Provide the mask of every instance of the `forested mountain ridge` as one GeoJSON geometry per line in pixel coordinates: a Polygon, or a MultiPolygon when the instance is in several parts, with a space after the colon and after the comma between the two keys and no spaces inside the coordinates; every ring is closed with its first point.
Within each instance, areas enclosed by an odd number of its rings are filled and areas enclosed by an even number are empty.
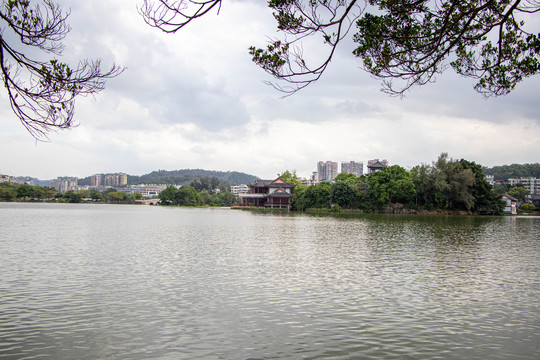
{"type": "Polygon", "coordinates": [[[533,163],[531,164],[513,164],[509,165],[495,166],[491,168],[484,167],[482,170],[485,175],[493,175],[496,180],[507,180],[510,178],[533,177],[540,178],[540,163],[533,163]]]}
{"type": "MultiPolygon", "coordinates": [[[[145,184],[169,184],[190,186],[193,181],[203,178],[210,178],[214,177],[218,179],[220,183],[227,183],[232,185],[237,184],[249,184],[254,182],[259,177],[252,175],[235,171],[219,171],[199,169],[182,169],[180,170],[174,170],[170,171],[166,170],[161,170],[153,171],[147,174],[141,175],[128,175],[128,185],[145,184]]],[[[90,185],[90,176],[77,181],[79,185],[90,185]]]]}
{"type": "Polygon", "coordinates": [[[194,180],[202,178],[210,178],[214,177],[223,182],[227,182],[231,184],[246,184],[253,183],[258,177],[241,172],[233,171],[226,171],[228,172],[200,169],[183,169],[170,171],[164,170],[159,170],[140,176],[128,175],[128,184],[154,183],[155,184],[178,184],[178,185],[191,183],[194,180]]]}

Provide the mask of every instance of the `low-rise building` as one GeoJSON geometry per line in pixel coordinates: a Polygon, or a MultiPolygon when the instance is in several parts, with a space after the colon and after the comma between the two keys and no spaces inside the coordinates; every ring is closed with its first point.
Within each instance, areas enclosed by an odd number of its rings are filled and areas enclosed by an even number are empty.
{"type": "Polygon", "coordinates": [[[249,193],[249,186],[245,184],[242,184],[238,185],[231,185],[230,189],[231,193],[235,195],[236,196],[240,196],[240,194],[245,194],[249,193]]]}
{"type": "Polygon", "coordinates": [[[540,194],[536,194],[531,196],[531,202],[536,208],[540,208],[540,194]]]}
{"type": "Polygon", "coordinates": [[[506,203],[506,205],[504,211],[505,214],[509,214],[516,215],[517,213],[518,200],[515,198],[507,194],[503,194],[503,199],[506,203]]]}
{"type": "Polygon", "coordinates": [[[133,194],[140,193],[143,198],[153,198],[158,196],[161,191],[165,190],[168,185],[147,185],[141,184],[143,185],[131,185],[126,188],[122,188],[117,190],[123,192],[127,194],[133,194]]]}

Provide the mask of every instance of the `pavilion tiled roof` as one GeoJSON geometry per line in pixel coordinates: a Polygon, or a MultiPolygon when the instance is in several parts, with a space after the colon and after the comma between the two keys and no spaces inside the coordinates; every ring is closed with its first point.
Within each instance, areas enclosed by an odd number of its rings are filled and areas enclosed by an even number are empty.
{"type": "Polygon", "coordinates": [[[285,190],[282,188],[280,188],[273,193],[268,195],[268,197],[273,197],[286,198],[290,198],[294,197],[294,195],[289,193],[285,190]]]}
{"type": "Polygon", "coordinates": [[[257,187],[288,188],[293,188],[297,186],[287,182],[280,177],[276,178],[278,179],[272,180],[265,180],[257,179],[254,184],[250,185],[250,187],[257,187]]]}
{"type": "Polygon", "coordinates": [[[383,168],[386,166],[384,165],[379,161],[376,162],[371,165],[366,166],[369,168],[383,168]]]}

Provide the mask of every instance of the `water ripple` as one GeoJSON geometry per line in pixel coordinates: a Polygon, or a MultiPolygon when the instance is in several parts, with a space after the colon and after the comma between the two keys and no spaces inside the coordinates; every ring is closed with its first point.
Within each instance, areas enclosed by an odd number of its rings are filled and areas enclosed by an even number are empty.
{"type": "Polygon", "coordinates": [[[5,359],[361,359],[533,359],[540,358],[540,219],[522,218],[397,217],[373,216],[348,219],[301,216],[260,215],[228,210],[46,204],[5,204],[0,205],[0,358],[5,359]]]}

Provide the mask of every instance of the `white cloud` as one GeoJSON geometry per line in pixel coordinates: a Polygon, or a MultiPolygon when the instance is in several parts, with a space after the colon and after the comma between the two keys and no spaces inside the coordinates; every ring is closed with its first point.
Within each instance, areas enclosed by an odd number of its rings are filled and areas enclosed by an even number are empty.
{"type": "MultiPolygon", "coordinates": [[[[410,167],[435,160],[442,151],[455,158],[464,158],[488,166],[539,161],[537,153],[540,124],[537,96],[540,79],[528,79],[507,97],[486,100],[472,90],[472,82],[449,72],[439,77],[437,83],[414,89],[402,101],[379,92],[379,82],[362,71],[358,60],[351,55],[352,42],[344,44],[319,82],[290,97],[280,99],[281,95],[262,82],[271,78],[251,62],[247,49],[251,45],[264,46],[267,35],[275,35],[274,20],[264,1],[225,1],[219,15],[210,14],[175,34],[167,35],[144,24],[131,0],[118,0],[113,2],[62,2],[71,6],[70,22],[73,30],[66,42],[65,59],[72,61],[82,58],[102,58],[105,68],[114,62],[127,68],[123,75],[109,81],[106,89],[95,97],[80,99],[77,103],[78,128],[52,135],[51,142],[37,144],[12,115],[4,93],[0,92],[0,151],[5,155],[0,160],[0,173],[35,176],[44,179],[64,175],[87,176],[97,172],[121,171],[139,175],[158,169],[198,168],[243,171],[262,177],[271,177],[287,169],[309,176],[319,160],[345,161],[384,158],[395,164],[410,167]]],[[[325,49],[316,47],[305,50],[322,53],[325,49]]]]}

